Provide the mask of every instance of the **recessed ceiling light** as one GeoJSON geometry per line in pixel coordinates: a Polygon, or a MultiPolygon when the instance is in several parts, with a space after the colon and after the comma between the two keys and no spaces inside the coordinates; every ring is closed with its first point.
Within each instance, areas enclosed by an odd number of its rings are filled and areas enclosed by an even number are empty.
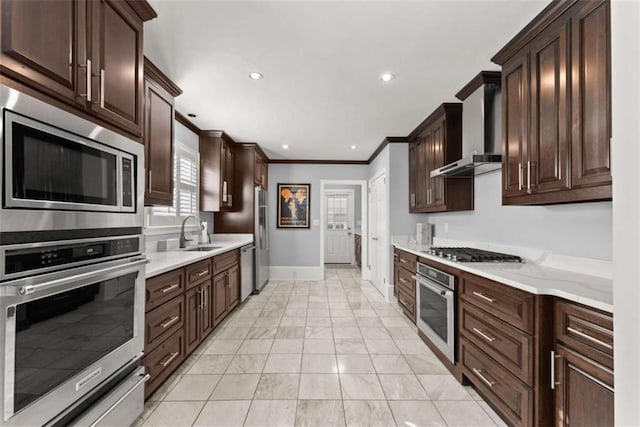
{"type": "Polygon", "coordinates": [[[257,72],[252,72],[249,74],[249,78],[253,80],[259,80],[263,78],[263,76],[261,73],[257,72]]]}
{"type": "Polygon", "coordinates": [[[188,113],[188,117],[192,118],[196,118],[197,116],[196,114],[192,113],[188,113]]]}
{"type": "Polygon", "coordinates": [[[356,148],[356,145],[352,145],[351,148],[353,150],[357,149],[356,148]]]}
{"type": "Polygon", "coordinates": [[[395,78],[395,75],[389,72],[382,74],[382,76],[380,77],[383,82],[389,82],[395,78]]]}
{"type": "Polygon", "coordinates": [[[282,148],[286,150],[290,147],[286,144],[283,144],[282,147],[282,148]]]}

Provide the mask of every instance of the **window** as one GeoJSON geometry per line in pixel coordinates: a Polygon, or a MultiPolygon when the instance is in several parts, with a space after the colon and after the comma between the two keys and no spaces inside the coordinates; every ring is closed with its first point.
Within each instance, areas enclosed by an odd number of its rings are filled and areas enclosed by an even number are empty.
{"type": "Polygon", "coordinates": [[[330,230],[346,230],[348,227],[348,195],[336,195],[327,197],[327,228],[330,230]]]}
{"type": "Polygon", "coordinates": [[[199,167],[199,154],[195,151],[176,140],[174,147],[174,169],[173,206],[157,206],[151,208],[149,218],[149,227],[180,225],[183,218],[189,215],[198,215],[199,209],[199,167]]]}

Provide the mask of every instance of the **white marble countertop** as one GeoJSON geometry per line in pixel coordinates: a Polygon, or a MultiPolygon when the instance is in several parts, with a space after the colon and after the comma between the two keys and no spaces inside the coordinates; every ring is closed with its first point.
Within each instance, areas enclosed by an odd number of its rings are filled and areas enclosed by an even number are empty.
{"type": "Polygon", "coordinates": [[[146,268],[145,278],[148,278],[182,267],[246,245],[253,243],[253,235],[213,235],[211,244],[202,244],[198,246],[215,246],[220,248],[214,250],[201,252],[197,251],[175,250],[169,250],[165,252],[149,252],[145,254],[150,261],[146,268]]]}
{"type": "Polygon", "coordinates": [[[507,285],[535,294],[556,296],[608,312],[613,313],[613,284],[610,278],[557,268],[558,262],[554,261],[551,267],[535,261],[527,260],[523,263],[467,263],[455,262],[425,253],[429,246],[395,242],[394,247],[417,255],[421,257],[507,285]]]}

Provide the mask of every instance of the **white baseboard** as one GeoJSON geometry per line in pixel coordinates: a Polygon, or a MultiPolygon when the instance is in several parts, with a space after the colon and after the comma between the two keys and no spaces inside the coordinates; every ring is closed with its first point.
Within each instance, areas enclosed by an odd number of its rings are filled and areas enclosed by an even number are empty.
{"type": "Polygon", "coordinates": [[[307,266],[303,267],[287,266],[269,266],[269,273],[270,275],[269,280],[324,280],[324,268],[321,266],[307,266]]]}

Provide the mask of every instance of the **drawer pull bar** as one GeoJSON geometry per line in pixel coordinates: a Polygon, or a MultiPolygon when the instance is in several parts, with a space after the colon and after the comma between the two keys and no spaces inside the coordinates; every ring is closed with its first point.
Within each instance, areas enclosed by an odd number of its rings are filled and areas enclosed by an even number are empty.
{"type": "Polygon", "coordinates": [[[171,291],[177,288],[179,288],[179,284],[177,283],[175,283],[171,285],[161,289],[161,290],[162,293],[166,293],[171,291]]]}
{"type": "Polygon", "coordinates": [[[167,367],[170,363],[178,357],[179,353],[180,352],[175,352],[171,354],[171,355],[168,359],[160,363],[163,367],[167,367]]]}
{"type": "Polygon", "coordinates": [[[401,278],[399,280],[400,282],[405,284],[408,283],[405,279],[401,278]]]}
{"type": "Polygon", "coordinates": [[[473,330],[475,332],[486,340],[490,342],[496,341],[495,340],[496,338],[490,336],[485,333],[480,329],[474,327],[473,330]]]}
{"type": "Polygon", "coordinates": [[[571,327],[567,327],[567,331],[568,331],[579,336],[599,345],[603,346],[608,349],[612,350],[613,346],[603,341],[589,335],[583,332],[571,327]]]}
{"type": "Polygon", "coordinates": [[[201,277],[208,273],[208,269],[203,271],[202,271],[196,274],[197,277],[201,277]]]}
{"type": "Polygon", "coordinates": [[[479,292],[474,291],[473,294],[474,295],[488,302],[493,303],[497,300],[490,298],[479,292]]]}
{"type": "Polygon", "coordinates": [[[163,323],[161,325],[162,328],[165,329],[172,325],[179,320],[179,316],[176,316],[163,323]]]}
{"type": "Polygon", "coordinates": [[[476,368],[472,368],[473,372],[486,384],[490,387],[494,387],[492,386],[496,383],[493,381],[491,381],[486,378],[482,373],[482,371],[476,368]]]}
{"type": "Polygon", "coordinates": [[[408,261],[404,259],[400,258],[400,262],[403,263],[408,263],[408,261]]]}

